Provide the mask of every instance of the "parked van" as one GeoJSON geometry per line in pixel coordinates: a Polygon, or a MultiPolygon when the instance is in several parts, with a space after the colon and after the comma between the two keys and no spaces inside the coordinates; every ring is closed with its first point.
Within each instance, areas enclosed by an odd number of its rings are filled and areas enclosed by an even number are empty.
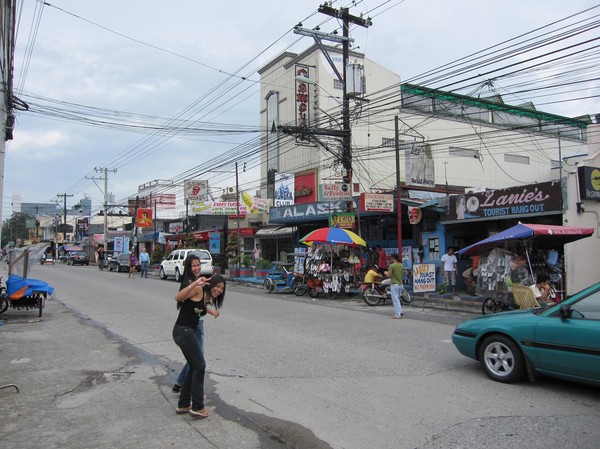
{"type": "Polygon", "coordinates": [[[163,260],[160,265],[159,276],[162,279],[166,279],[169,277],[174,277],[177,282],[180,282],[184,271],[185,260],[191,252],[199,257],[201,264],[201,275],[210,277],[213,273],[213,263],[211,253],[204,249],[179,249],[171,252],[166,259],[163,260]]]}

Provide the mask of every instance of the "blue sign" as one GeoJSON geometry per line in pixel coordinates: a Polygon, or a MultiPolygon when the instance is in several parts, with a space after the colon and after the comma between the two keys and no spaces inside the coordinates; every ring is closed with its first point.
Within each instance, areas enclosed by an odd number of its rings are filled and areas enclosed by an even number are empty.
{"type": "Polygon", "coordinates": [[[211,254],[220,254],[221,233],[217,232],[212,232],[209,236],[209,250],[211,254]]]}

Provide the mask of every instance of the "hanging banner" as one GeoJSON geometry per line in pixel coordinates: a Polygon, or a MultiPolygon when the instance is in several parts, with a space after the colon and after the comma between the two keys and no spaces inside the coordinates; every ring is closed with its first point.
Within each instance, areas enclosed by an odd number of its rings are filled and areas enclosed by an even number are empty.
{"type": "Polygon", "coordinates": [[[431,148],[431,146],[421,142],[402,142],[401,144],[405,154],[405,168],[406,184],[416,186],[435,187],[435,180],[434,163],[431,148]]]}
{"type": "Polygon", "coordinates": [[[148,208],[141,208],[137,210],[137,216],[136,223],[138,228],[143,228],[152,227],[152,209],[148,208]]]}
{"type": "MultiPolygon", "coordinates": [[[[190,215],[237,215],[238,203],[234,201],[232,202],[194,202],[190,209],[190,215]]],[[[248,214],[248,210],[247,206],[240,202],[239,207],[240,216],[244,216],[248,214]]]]}

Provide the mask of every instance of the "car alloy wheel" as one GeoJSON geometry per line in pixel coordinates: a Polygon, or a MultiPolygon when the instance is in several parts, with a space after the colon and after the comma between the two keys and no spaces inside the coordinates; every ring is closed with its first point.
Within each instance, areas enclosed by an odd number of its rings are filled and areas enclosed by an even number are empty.
{"type": "Polygon", "coordinates": [[[178,268],[176,268],[175,271],[175,281],[177,282],[181,282],[181,275],[178,268]]]}
{"type": "Polygon", "coordinates": [[[161,266],[159,270],[159,278],[163,280],[165,280],[167,277],[163,267],[161,266]]]}
{"type": "Polygon", "coordinates": [[[506,383],[511,383],[520,380],[523,376],[525,368],[524,358],[520,349],[514,341],[506,336],[497,334],[489,336],[482,342],[479,351],[479,358],[480,364],[485,373],[493,380],[506,383]]]}

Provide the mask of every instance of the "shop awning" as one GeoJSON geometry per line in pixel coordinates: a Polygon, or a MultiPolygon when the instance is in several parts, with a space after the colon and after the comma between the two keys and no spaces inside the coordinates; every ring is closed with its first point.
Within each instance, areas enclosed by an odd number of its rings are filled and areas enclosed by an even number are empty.
{"type": "Polygon", "coordinates": [[[293,237],[296,231],[296,227],[290,226],[285,227],[279,226],[275,226],[273,227],[265,227],[260,229],[255,233],[255,237],[260,238],[278,238],[293,237]]]}
{"type": "Polygon", "coordinates": [[[506,241],[519,240],[523,241],[534,240],[539,248],[550,248],[578,240],[593,235],[595,229],[553,225],[520,223],[512,227],[458,251],[458,255],[470,255],[477,254],[481,251],[499,244],[506,241]]]}

